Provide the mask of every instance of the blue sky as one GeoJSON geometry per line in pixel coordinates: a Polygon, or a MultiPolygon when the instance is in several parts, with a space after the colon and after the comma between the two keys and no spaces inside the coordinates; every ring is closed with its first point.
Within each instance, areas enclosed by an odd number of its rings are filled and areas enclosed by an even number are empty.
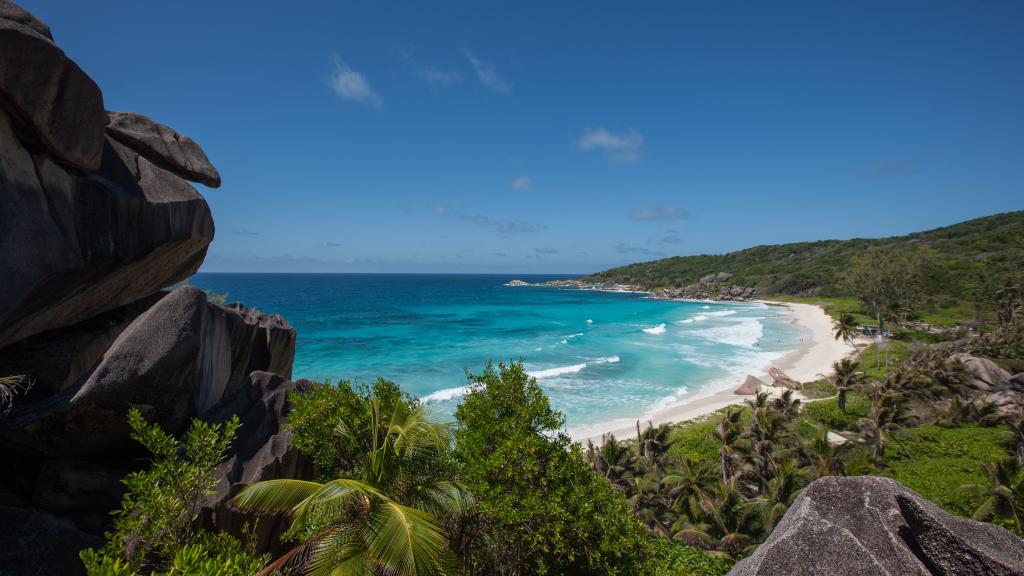
{"type": "Polygon", "coordinates": [[[108,109],[142,112],[198,140],[223,175],[223,188],[203,191],[212,208],[218,230],[203,271],[543,272],[578,273],[665,255],[725,252],[758,244],[900,234],[1024,207],[1024,1],[681,2],[177,2],[26,0],[22,4],[50,25],[59,44],[102,88],[108,109]]]}

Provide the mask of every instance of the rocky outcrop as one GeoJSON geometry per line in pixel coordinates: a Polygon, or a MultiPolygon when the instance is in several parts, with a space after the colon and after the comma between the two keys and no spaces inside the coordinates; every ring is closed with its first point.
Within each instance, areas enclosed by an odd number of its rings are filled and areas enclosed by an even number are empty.
{"type": "Polygon", "coordinates": [[[0,19],[6,19],[27,27],[52,42],[53,38],[49,27],[23,8],[7,0],[0,0],[0,19]]]}
{"type": "Polygon", "coordinates": [[[762,389],[767,387],[767,384],[755,376],[749,374],[744,381],[733,393],[737,395],[756,395],[762,391],[762,389]]]}
{"type": "Polygon", "coordinates": [[[802,388],[802,384],[798,381],[792,378],[777,368],[771,366],[768,371],[770,377],[772,378],[773,386],[787,388],[789,389],[798,390],[802,388]]]}
{"type": "Polygon", "coordinates": [[[172,432],[183,431],[190,419],[207,411],[232,393],[253,370],[267,370],[290,376],[294,350],[295,332],[283,319],[255,313],[243,308],[224,308],[208,303],[204,293],[191,286],[182,286],[161,299],[124,328],[87,374],[82,375],[78,384],[37,403],[18,407],[0,426],[0,439],[13,449],[29,453],[64,458],[104,458],[133,448],[134,442],[129,438],[126,417],[130,407],[141,407],[149,420],[172,432]]]}
{"type": "Polygon", "coordinates": [[[200,147],[191,139],[145,116],[129,112],[108,112],[109,123],[106,128],[107,133],[114,139],[137,152],[151,162],[184,179],[199,182],[213,188],[219,187],[221,182],[219,173],[209,161],[200,147]]]}
{"type": "Polygon", "coordinates": [[[51,41],[43,24],[23,10],[12,8],[10,3],[5,3],[0,19],[0,106],[13,116],[20,135],[31,142],[42,146],[59,161],[82,169],[95,170],[100,167],[103,149],[103,129],[106,119],[101,92],[95,83],[51,41]]]}
{"type": "Polygon", "coordinates": [[[102,169],[86,174],[66,169],[50,155],[32,152],[15,136],[9,117],[0,110],[0,189],[5,193],[0,208],[0,277],[0,348],[33,335],[75,323],[141,299],[196,272],[215,233],[208,205],[193,187],[112,140],[104,140],[102,169]]]}
{"type": "MultiPolygon", "coordinates": [[[[6,467],[0,478],[0,524],[13,528],[0,537],[0,574],[81,574],[80,548],[99,545],[123,494],[123,475],[147,465],[147,456],[129,436],[126,415],[134,407],[171,434],[185,433],[192,417],[218,422],[239,414],[243,425],[221,470],[221,490],[206,503],[205,516],[217,527],[236,527],[238,519],[223,509],[223,500],[249,482],[281,476],[312,478],[312,465],[292,448],[286,427],[289,393],[306,385],[290,381],[296,333],[284,319],[235,304],[222,306],[209,302],[203,292],[190,286],[164,290],[193,274],[202,263],[215,231],[207,201],[186,179],[218,187],[220,176],[196,142],[140,114],[104,111],[102,95],[95,83],[53,43],[48,27],[19,6],[0,1],[0,372],[34,384],[0,420],[0,454],[6,467]]],[[[263,544],[269,545],[276,532],[273,526],[259,528],[263,544]]]]}
{"type": "Polygon", "coordinates": [[[1004,390],[1011,387],[1012,375],[989,359],[968,354],[955,354],[949,359],[961,362],[973,378],[968,384],[974,389],[983,391],[996,390],[1004,390]]]}
{"type": "Polygon", "coordinates": [[[1012,575],[1024,573],[1024,542],[1003,528],[952,516],[894,480],[876,477],[825,477],[815,481],[798,497],[767,540],[749,557],[741,561],[729,572],[729,576],[766,576],[773,575],[855,576],[1012,575]]]}
{"type": "Polygon", "coordinates": [[[276,536],[283,527],[278,519],[239,512],[230,508],[226,502],[245,486],[255,482],[276,478],[311,478],[315,476],[315,468],[312,462],[291,445],[292,432],[281,427],[290,410],[289,393],[306,390],[311,385],[306,381],[292,382],[277,374],[256,371],[250,374],[231,396],[214,408],[200,416],[205,420],[215,422],[224,421],[236,414],[240,416],[241,426],[238,439],[233,445],[228,459],[220,466],[219,473],[221,480],[216,493],[208,499],[204,520],[207,525],[239,534],[247,523],[256,527],[255,536],[262,548],[272,547],[276,536]]]}

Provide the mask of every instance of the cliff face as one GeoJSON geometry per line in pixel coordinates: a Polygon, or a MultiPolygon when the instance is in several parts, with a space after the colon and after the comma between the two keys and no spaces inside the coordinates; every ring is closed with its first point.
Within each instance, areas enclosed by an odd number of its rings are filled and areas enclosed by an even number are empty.
{"type": "Polygon", "coordinates": [[[145,456],[128,436],[127,413],[134,406],[171,433],[183,433],[192,417],[217,422],[238,414],[244,422],[221,475],[225,483],[205,511],[206,522],[226,528],[238,524],[221,503],[242,484],[278,476],[309,477],[312,467],[290,447],[290,433],[280,427],[288,412],[287,393],[302,386],[290,381],[296,333],[283,318],[256,312],[240,305],[218,306],[192,286],[163,291],[197,271],[215,234],[207,201],[188,181],[219,187],[221,177],[196,142],[141,114],[105,111],[101,90],[53,41],[48,27],[25,10],[5,0],[0,0],[0,377],[13,376],[34,384],[0,420],[0,454],[6,464],[0,480],[0,526],[25,528],[0,534],[0,572],[22,574],[71,574],[81,572],[77,550],[98,543],[122,494],[122,475],[145,464],[145,456]]]}

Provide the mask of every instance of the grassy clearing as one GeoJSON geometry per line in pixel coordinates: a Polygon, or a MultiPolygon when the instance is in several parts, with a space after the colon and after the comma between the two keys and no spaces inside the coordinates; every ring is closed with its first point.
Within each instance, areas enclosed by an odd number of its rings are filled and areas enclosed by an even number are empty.
{"type": "Polygon", "coordinates": [[[968,484],[988,484],[981,468],[982,463],[993,462],[1006,458],[1008,454],[1008,430],[1004,427],[982,427],[970,425],[952,428],[930,425],[903,430],[897,443],[891,444],[889,459],[879,474],[895,479],[952,513],[963,516],[970,516],[981,502],[977,498],[961,488],[968,484]]]}

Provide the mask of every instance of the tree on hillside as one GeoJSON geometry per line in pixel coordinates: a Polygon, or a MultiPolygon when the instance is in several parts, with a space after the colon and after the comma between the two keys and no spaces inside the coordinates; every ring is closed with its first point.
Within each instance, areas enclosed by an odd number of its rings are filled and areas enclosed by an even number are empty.
{"type": "Polygon", "coordinates": [[[921,301],[926,291],[926,280],[933,275],[935,256],[934,251],[926,247],[901,245],[888,248],[872,248],[853,258],[845,279],[846,286],[878,320],[880,330],[884,330],[885,322],[905,320],[907,316],[921,301]]]}

